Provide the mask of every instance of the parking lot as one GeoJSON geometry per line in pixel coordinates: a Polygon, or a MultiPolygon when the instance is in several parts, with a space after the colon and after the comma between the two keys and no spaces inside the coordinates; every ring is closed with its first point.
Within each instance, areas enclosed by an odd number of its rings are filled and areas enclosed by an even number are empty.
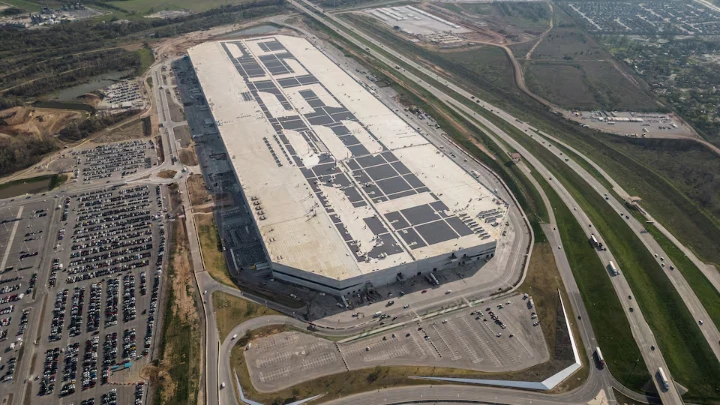
{"type": "Polygon", "coordinates": [[[38,281],[38,270],[49,227],[49,215],[52,211],[52,202],[42,201],[19,206],[4,208],[0,213],[0,303],[0,384],[13,382],[16,378],[15,371],[24,343],[28,324],[32,317],[38,315],[27,304],[34,294],[38,281]]]}
{"type": "Polygon", "coordinates": [[[108,181],[117,180],[140,171],[148,169],[157,164],[157,158],[152,141],[146,140],[129,141],[106,144],[86,148],[75,151],[71,154],[76,160],[75,177],[80,182],[87,183],[93,181],[104,180],[108,181]]]}
{"type": "Polygon", "coordinates": [[[583,126],[621,135],[635,138],[654,137],[685,136],[690,137],[694,136],[692,129],[685,124],[674,115],[661,113],[623,112],[591,111],[577,111],[572,113],[570,118],[583,126]]]}
{"type": "Polygon", "coordinates": [[[247,362],[251,366],[250,371],[256,388],[261,391],[270,392],[318,377],[342,372],[346,370],[341,357],[334,343],[323,339],[319,339],[307,334],[293,332],[271,335],[253,342],[246,352],[247,362]]]}
{"type": "Polygon", "coordinates": [[[409,6],[401,6],[381,8],[366,10],[365,12],[381,21],[385,24],[408,35],[419,38],[424,41],[434,43],[443,46],[459,46],[465,44],[466,40],[460,34],[470,33],[471,30],[444,19],[419,8],[409,6]]]}
{"type": "MultiPolygon", "coordinates": [[[[548,360],[549,355],[538,319],[527,299],[517,295],[512,297],[436,316],[431,319],[410,321],[399,327],[386,330],[373,336],[344,343],[335,343],[298,332],[283,333],[257,339],[245,352],[254,386],[260,390],[274,391],[320,376],[340,372],[346,367],[350,370],[369,368],[381,365],[445,367],[491,372],[504,372],[521,370],[548,360]]],[[[383,313],[376,313],[374,318],[384,318],[383,313]]]]}
{"type": "Polygon", "coordinates": [[[48,269],[45,273],[48,291],[38,339],[31,396],[47,398],[54,403],[63,397],[63,402],[79,404],[138,404],[143,402],[144,386],[140,384],[139,372],[148,362],[154,348],[157,310],[160,294],[165,243],[163,203],[164,189],[153,185],[114,186],[60,197],[54,213],[57,231],[46,237],[51,239],[46,252],[48,269]]]}
{"type": "Polygon", "coordinates": [[[102,90],[105,96],[100,105],[101,108],[117,109],[120,108],[142,108],[144,105],[144,101],[140,84],[136,81],[129,81],[126,80],[113,84],[102,90]]]}

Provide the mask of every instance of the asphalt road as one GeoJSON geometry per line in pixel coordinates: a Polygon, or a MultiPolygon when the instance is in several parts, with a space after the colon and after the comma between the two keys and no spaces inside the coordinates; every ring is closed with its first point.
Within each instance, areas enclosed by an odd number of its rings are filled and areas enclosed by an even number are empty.
{"type": "MultiPolygon", "coordinates": [[[[639,309],[634,309],[630,313],[630,304],[626,297],[633,294],[626,280],[622,275],[612,277],[613,285],[630,321],[631,329],[640,349],[651,376],[655,376],[659,367],[663,367],[668,377],[672,380],[669,369],[666,364],[652,332],[639,309]],[[655,351],[651,350],[649,346],[655,346],[655,351]]],[[[532,166],[547,179],[553,176],[545,166],[520,144],[493,124],[475,113],[465,105],[455,100],[439,89],[401,68],[403,75],[433,94],[439,99],[462,113],[479,121],[495,134],[521,153],[532,166]]],[[[290,0],[291,4],[307,14],[327,25],[325,17],[331,19],[335,25],[340,26],[347,30],[380,47],[385,48],[384,44],[377,44],[376,41],[343,21],[326,14],[322,17],[308,10],[305,6],[321,11],[317,6],[302,0],[303,6],[294,0],[290,0]]],[[[681,404],[682,400],[673,383],[666,392],[660,385],[658,378],[652,378],[664,404],[681,404]]],[[[569,207],[577,207],[578,205],[566,189],[556,181],[550,181],[551,185],[569,207]]],[[[404,63],[431,77],[438,76],[401,55],[395,52],[395,57],[404,63]]],[[[574,215],[585,229],[589,229],[591,224],[586,214],[580,210],[573,210],[574,215]]],[[[443,84],[457,93],[470,99],[471,95],[464,90],[444,80],[440,79],[443,84]]],[[[365,50],[376,58],[390,66],[395,66],[395,63],[374,50],[365,50]]],[[[597,252],[604,264],[611,260],[617,262],[612,256],[610,250],[597,252]]],[[[363,43],[350,36],[346,35],[346,39],[354,43],[362,49],[366,48],[363,43]]],[[[480,102],[482,106],[493,111],[500,111],[495,107],[490,107],[485,103],[480,102]]],[[[341,32],[338,28],[333,27],[336,31],[341,32]]]]}

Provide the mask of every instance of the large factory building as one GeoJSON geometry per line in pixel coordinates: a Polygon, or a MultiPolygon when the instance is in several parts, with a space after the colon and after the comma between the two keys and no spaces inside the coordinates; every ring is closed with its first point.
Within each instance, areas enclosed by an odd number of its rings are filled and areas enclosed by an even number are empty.
{"type": "Polygon", "coordinates": [[[367,89],[305,39],[278,35],[259,38],[204,43],[189,49],[189,55],[248,205],[252,210],[275,278],[335,295],[345,295],[426,273],[448,269],[468,261],[485,260],[493,255],[506,209],[504,203],[374,96],[374,90],[367,89]]]}

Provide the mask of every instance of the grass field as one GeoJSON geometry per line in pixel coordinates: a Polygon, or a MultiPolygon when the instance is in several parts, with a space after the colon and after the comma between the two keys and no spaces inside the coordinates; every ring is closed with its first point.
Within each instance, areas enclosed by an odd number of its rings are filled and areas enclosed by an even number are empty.
{"type": "MultiPolygon", "coordinates": [[[[154,62],[154,57],[152,51],[148,48],[143,47],[134,52],[138,54],[140,61],[140,66],[136,69],[135,74],[137,76],[142,76],[147,70],[154,62]]],[[[150,77],[147,78],[150,79],[150,77]]]]}
{"type": "Polygon", "coordinates": [[[494,84],[510,92],[513,92],[519,95],[520,91],[515,84],[512,66],[505,53],[501,48],[487,45],[470,50],[456,51],[448,51],[442,52],[442,56],[451,62],[461,64],[476,74],[486,77],[494,84]]]}
{"type": "Polygon", "coordinates": [[[538,61],[534,60],[526,63],[525,71],[527,84],[532,92],[565,109],[594,110],[600,109],[613,110],[656,111],[659,106],[653,99],[635,86],[607,61],[584,61],[546,60],[538,61]]]}
{"type": "Polygon", "coordinates": [[[513,53],[516,59],[523,59],[533,46],[537,40],[532,41],[528,41],[521,43],[510,45],[509,47],[513,53]]]}
{"type": "Polygon", "coordinates": [[[596,109],[599,105],[593,94],[592,89],[587,80],[584,71],[575,64],[565,63],[531,62],[525,70],[525,76],[526,84],[532,92],[539,95],[554,104],[567,108],[576,108],[586,110],[596,109]]]}
{"type": "Polygon", "coordinates": [[[588,35],[583,32],[579,29],[573,28],[556,27],[551,30],[543,41],[538,45],[533,54],[531,59],[538,60],[596,60],[606,58],[608,55],[601,46],[588,35]]]}
{"type": "Polygon", "coordinates": [[[37,12],[41,11],[43,6],[33,1],[23,0],[4,0],[1,2],[26,11],[31,12],[37,12]]]}
{"type": "Polygon", "coordinates": [[[195,214],[195,221],[201,248],[203,260],[205,268],[215,280],[236,289],[237,287],[230,276],[226,261],[222,251],[220,249],[219,237],[213,214],[195,214]]]}
{"type": "MultiPolygon", "coordinates": [[[[606,137],[607,141],[616,149],[626,155],[631,155],[638,162],[653,170],[660,176],[675,184],[679,191],[697,202],[700,207],[716,218],[720,218],[720,196],[717,192],[720,188],[720,159],[712,152],[700,144],[680,140],[664,139],[636,139],[613,137],[606,137]]],[[[652,204],[652,201],[642,201],[642,205],[652,204]]],[[[720,251],[718,251],[718,260],[720,260],[720,251]]],[[[720,246],[714,245],[720,250],[720,246]]]]}
{"type": "Polygon", "coordinates": [[[162,0],[127,0],[123,1],[111,1],[107,4],[120,8],[129,12],[133,12],[139,14],[149,14],[163,10],[188,10],[198,12],[204,11],[226,5],[237,5],[247,3],[253,0],[205,0],[201,1],[185,0],[176,0],[172,1],[162,0]]]}
{"type": "Polygon", "coordinates": [[[236,326],[252,318],[269,315],[279,315],[281,314],[269,308],[223,292],[217,291],[212,293],[212,297],[218,329],[221,341],[225,340],[231,330],[236,326]]]}
{"type": "Polygon", "coordinates": [[[441,3],[443,7],[455,12],[465,12],[479,17],[491,23],[500,26],[510,26],[532,34],[539,34],[548,27],[550,14],[548,6],[542,2],[512,3],[507,2],[503,3],[441,3]]]}
{"type": "MultiPolygon", "coordinates": [[[[680,271],[684,277],[692,287],[698,298],[716,326],[720,327],[720,294],[697,267],[693,262],[656,228],[652,225],[647,225],[646,228],[662,248],[675,265],[677,271],[680,271]]],[[[638,220],[644,221],[644,217],[637,213],[638,220]]]]}

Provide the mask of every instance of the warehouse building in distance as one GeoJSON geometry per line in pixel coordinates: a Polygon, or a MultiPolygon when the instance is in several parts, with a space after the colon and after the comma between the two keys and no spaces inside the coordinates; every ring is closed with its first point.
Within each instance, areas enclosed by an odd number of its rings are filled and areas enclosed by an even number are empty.
{"type": "Polygon", "coordinates": [[[492,257],[506,211],[505,204],[469,174],[456,164],[305,39],[278,35],[259,38],[204,43],[189,49],[189,55],[247,203],[251,207],[275,278],[335,295],[346,295],[414,276],[455,267],[463,263],[492,257]]]}

